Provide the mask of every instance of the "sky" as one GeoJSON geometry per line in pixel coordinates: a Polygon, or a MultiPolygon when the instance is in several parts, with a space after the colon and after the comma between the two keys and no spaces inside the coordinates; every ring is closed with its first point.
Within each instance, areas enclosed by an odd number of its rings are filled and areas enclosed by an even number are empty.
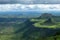
{"type": "Polygon", "coordinates": [[[0,0],[0,4],[17,4],[15,3],[22,4],[60,4],[60,0],[0,0]]]}
{"type": "Polygon", "coordinates": [[[52,11],[53,10],[60,11],[60,4],[52,4],[54,5],[50,4],[49,5],[47,4],[32,4],[28,5],[16,4],[0,4],[0,11],[26,11],[30,10],[41,11],[39,10],[48,11],[52,11]]]}

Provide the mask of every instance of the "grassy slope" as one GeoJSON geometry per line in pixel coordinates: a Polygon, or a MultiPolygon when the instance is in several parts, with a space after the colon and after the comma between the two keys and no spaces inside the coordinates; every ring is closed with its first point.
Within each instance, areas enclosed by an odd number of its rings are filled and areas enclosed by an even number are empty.
{"type": "Polygon", "coordinates": [[[33,25],[36,27],[40,27],[47,28],[60,28],[59,25],[60,27],[60,22],[56,22],[56,24],[51,24],[53,23],[49,24],[46,24],[42,25],[41,23],[45,22],[43,21],[45,20],[41,20],[39,23],[39,21],[33,25]]]}

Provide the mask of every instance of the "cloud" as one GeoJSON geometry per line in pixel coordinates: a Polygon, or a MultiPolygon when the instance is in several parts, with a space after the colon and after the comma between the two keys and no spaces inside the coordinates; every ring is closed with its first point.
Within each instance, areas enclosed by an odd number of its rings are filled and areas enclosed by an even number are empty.
{"type": "Polygon", "coordinates": [[[22,4],[60,4],[60,0],[0,0],[0,4],[15,4],[17,3],[22,4]]]}
{"type": "Polygon", "coordinates": [[[54,5],[48,4],[50,5],[46,4],[41,4],[29,5],[17,4],[2,4],[4,5],[0,4],[0,11],[24,11],[33,10],[37,11],[42,10],[48,10],[46,11],[51,10],[56,10],[60,11],[60,4],[52,4],[54,5]]]}

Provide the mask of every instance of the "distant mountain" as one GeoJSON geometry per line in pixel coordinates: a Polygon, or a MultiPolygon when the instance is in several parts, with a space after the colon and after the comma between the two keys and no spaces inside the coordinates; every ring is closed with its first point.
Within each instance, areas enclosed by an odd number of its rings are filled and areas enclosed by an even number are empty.
{"type": "Polygon", "coordinates": [[[40,12],[30,11],[25,12],[21,11],[19,12],[0,12],[0,17],[5,18],[29,18],[38,17],[39,13],[40,12]]]}
{"type": "Polygon", "coordinates": [[[59,13],[60,15],[60,12],[58,11],[46,11],[48,12],[41,10],[37,10],[39,11],[21,11],[15,12],[17,11],[5,12],[0,12],[0,17],[7,17],[11,18],[9,17],[14,18],[14,17],[21,18],[25,18],[23,17],[28,18],[32,18],[41,16],[45,16],[45,17],[49,15],[53,16],[51,15],[58,16],[60,16],[59,13]]]}
{"type": "Polygon", "coordinates": [[[54,17],[54,15],[47,13],[43,13],[43,15],[42,13],[40,17],[43,18],[51,18],[53,15],[54,17]]]}

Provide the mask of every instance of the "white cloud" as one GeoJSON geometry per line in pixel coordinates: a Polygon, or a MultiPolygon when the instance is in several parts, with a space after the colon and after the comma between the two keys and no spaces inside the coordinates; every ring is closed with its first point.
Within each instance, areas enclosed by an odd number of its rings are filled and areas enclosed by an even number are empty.
{"type": "Polygon", "coordinates": [[[60,10],[60,4],[48,4],[50,5],[46,4],[40,4],[28,5],[16,4],[0,4],[0,11],[19,11],[24,10],[22,11],[33,10],[60,10]]]}

